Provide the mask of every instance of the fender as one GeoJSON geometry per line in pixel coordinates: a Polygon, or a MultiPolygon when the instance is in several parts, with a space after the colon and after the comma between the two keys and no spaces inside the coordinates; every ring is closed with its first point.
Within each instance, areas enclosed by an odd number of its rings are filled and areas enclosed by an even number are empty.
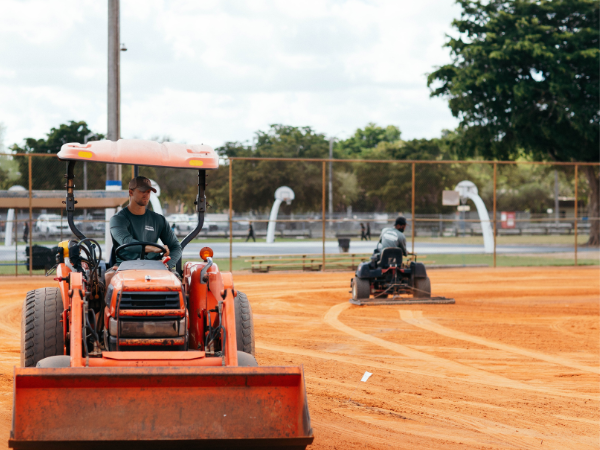
{"type": "Polygon", "coordinates": [[[415,279],[416,278],[426,278],[427,276],[425,265],[422,263],[415,262],[411,262],[410,267],[412,273],[415,279]]]}

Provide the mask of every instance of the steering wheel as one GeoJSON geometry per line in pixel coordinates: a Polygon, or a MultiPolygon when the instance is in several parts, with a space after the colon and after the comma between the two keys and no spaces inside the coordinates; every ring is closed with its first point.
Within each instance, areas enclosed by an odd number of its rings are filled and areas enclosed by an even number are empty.
{"type": "MultiPolygon", "coordinates": [[[[135,246],[141,246],[142,250],[141,255],[141,260],[147,260],[146,256],[147,254],[146,250],[146,246],[153,246],[162,250],[159,253],[161,259],[167,251],[166,248],[156,243],[144,241],[140,241],[138,242],[133,242],[121,245],[115,251],[115,256],[124,261],[128,260],[128,259],[119,254],[119,253],[127,248],[135,246]]],[[[153,251],[149,253],[154,253],[153,251]]]]}

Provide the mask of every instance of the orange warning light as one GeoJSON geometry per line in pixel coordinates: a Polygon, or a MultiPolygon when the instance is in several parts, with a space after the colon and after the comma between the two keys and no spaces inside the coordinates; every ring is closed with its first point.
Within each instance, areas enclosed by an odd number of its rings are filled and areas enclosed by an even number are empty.
{"type": "Polygon", "coordinates": [[[207,261],[207,258],[212,257],[213,257],[213,250],[209,247],[203,247],[200,251],[200,257],[205,261],[207,261]]]}

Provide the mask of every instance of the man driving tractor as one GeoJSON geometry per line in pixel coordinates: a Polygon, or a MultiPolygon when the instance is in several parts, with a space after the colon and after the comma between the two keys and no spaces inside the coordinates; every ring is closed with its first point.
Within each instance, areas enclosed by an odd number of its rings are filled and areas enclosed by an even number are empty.
{"type": "MultiPolygon", "coordinates": [[[[114,245],[119,246],[130,243],[143,241],[156,242],[160,238],[166,251],[162,256],[171,258],[167,263],[170,269],[174,269],[182,254],[181,246],[169,224],[163,216],[147,209],[150,198],[150,192],[156,192],[148,178],[139,176],[129,182],[129,205],[111,218],[110,223],[110,229],[114,245]]],[[[147,245],[148,259],[158,259],[162,250],[158,247],[147,245]]],[[[137,250],[134,246],[132,250],[122,250],[130,259],[137,259],[142,249],[137,250]]],[[[116,268],[123,260],[115,256],[116,265],[109,270],[106,275],[108,285],[116,268]]]]}
{"type": "Polygon", "coordinates": [[[380,238],[373,255],[371,258],[370,266],[373,268],[377,267],[379,260],[384,249],[389,248],[397,248],[401,249],[403,255],[407,257],[406,243],[406,239],[403,233],[407,223],[404,217],[401,216],[396,218],[394,227],[386,227],[381,231],[380,238]]]}
{"type": "Polygon", "coordinates": [[[378,250],[382,251],[386,248],[394,247],[402,249],[403,255],[407,257],[406,243],[406,239],[403,233],[407,223],[404,217],[401,216],[396,218],[394,227],[388,227],[383,229],[381,233],[379,242],[377,245],[378,250]]]}

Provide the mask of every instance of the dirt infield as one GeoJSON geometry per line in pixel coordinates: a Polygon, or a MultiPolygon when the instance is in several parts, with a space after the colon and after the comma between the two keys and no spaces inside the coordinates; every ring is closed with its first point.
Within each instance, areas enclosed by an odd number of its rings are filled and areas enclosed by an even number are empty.
{"type": "MultiPolygon", "coordinates": [[[[262,365],[303,364],[315,437],[314,449],[418,449],[598,449],[600,444],[600,395],[599,320],[600,272],[598,268],[552,268],[524,268],[440,270],[430,272],[434,294],[456,298],[456,305],[353,306],[348,303],[351,273],[319,273],[235,274],[236,288],[248,293],[254,312],[257,341],[257,358],[262,365]],[[359,382],[365,370],[374,374],[366,383],[359,382]]],[[[47,278],[0,279],[0,447],[6,447],[10,429],[12,401],[12,367],[19,363],[20,310],[26,291],[53,283],[47,278]]]]}

